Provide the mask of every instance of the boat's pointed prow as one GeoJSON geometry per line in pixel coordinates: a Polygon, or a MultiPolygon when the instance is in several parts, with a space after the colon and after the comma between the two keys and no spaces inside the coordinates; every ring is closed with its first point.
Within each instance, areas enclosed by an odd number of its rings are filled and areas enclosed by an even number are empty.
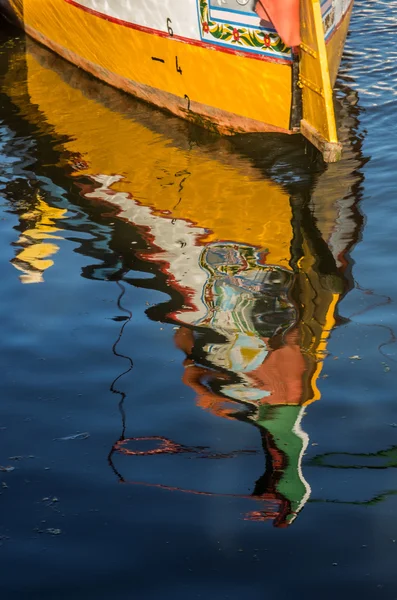
{"type": "Polygon", "coordinates": [[[334,110],[332,87],[321,10],[320,0],[301,0],[301,36],[302,40],[300,46],[300,72],[298,85],[302,88],[303,116],[301,123],[301,133],[315,146],[321,151],[326,162],[336,162],[341,158],[342,146],[338,141],[334,110]]]}

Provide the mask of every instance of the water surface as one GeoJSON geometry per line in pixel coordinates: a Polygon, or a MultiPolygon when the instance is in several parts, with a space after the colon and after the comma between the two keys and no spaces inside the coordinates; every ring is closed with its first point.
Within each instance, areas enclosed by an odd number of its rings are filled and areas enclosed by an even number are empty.
{"type": "Polygon", "coordinates": [[[336,90],[339,133],[345,147],[344,160],[327,168],[300,137],[244,136],[229,140],[210,135],[106,87],[13,30],[1,31],[0,234],[2,394],[0,409],[1,590],[5,599],[187,598],[347,598],[396,599],[397,418],[395,406],[396,360],[394,165],[396,67],[394,3],[357,3],[336,90]]]}

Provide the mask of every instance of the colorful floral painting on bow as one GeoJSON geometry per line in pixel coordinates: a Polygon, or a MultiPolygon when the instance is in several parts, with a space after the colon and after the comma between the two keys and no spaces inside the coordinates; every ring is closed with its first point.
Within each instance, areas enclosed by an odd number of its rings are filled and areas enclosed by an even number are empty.
{"type": "Polygon", "coordinates": [[[236,11],[236,22],[227,22],[216,19],[212,16],[209,4],[209,0],[198,0],[199,4],[199,14],[202,40],[217,44],[238,50],[252,52],[263,55],[268,55],[289,60],[291,55],[290,48],[285,45],[275,31],[252,25],[245,23],[239,23],[238,19],[240,15],[236,11]]]}

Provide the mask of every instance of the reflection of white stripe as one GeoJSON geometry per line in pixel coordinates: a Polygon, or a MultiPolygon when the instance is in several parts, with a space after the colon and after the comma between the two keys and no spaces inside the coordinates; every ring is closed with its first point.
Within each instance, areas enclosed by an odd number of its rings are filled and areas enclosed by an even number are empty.
{"type": "Polygon", "coordinates": [[[205,317],[208,310],[202,300],[201,295],[207,280],[207,274],[200,268],[200,258],[202,250],[199,240],[207,233],[205,229],[197,227],[181,219],[171,219],[155,215],[151,207],[138,204],[128,193],[113,191],[112,186],[123,178],[118,175],[107,175],[99,174],[90,178],[101,186],[92,191],[84,193],[87,198],[101,199],[119,208],[118,216],[136,225],[149,229],[153,242],[159,249],[156,254],[148,253],[147,259],[160,263],[165,261],[169,266],[163,268],[168,275],[172,277],[183,290],[185,297],[193,307],[193,311],[180,310],[175,314],[184,322],[194,322],[205,317]]]}
{"type": "Polygon", "coordinates": [[[248,25],[256,27],[260,27],[260,21],[259,17],[255,14],[245,14],[227,11],[223,10],[219,10],[212,8],[211,11],[211,20],[217,20],[223,22],[240,25],[248,25]]]}
{"type": "Polygon", "coordinates": [[[309,437],[307,433],[302,430],[301,426],[301,422],[303,418],[305,410],[305,407],[302,407],[298,417],[293,428],[293,431],[297,437],[299,437],[302,441],[302,448],[298,460],[298,470],[299,476],[306,489],[306,492],[299,505],[296,511],[296,514],[292,520],[294,520],[309,498],[311,494],[311,488],[309,484],[305,479],[303,475],[301,462],[304,454],[307,448],[309,441],[309,437]]]}

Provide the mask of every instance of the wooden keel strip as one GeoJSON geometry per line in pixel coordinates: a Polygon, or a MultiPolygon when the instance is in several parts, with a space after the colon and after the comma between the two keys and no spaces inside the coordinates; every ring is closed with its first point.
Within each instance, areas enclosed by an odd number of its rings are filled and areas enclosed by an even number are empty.
{"type": "Polygon", "coordinates": [[[341,158],[342,154],[342,144],[338,142],[331,142],[327,140],[311,125],[306,120],[302,119],[301,124],[301,132],[303,136],[307,138],[309,142],[313,144],[322,154],[325,162],[328,163],[338,162],[341,158]]]}

